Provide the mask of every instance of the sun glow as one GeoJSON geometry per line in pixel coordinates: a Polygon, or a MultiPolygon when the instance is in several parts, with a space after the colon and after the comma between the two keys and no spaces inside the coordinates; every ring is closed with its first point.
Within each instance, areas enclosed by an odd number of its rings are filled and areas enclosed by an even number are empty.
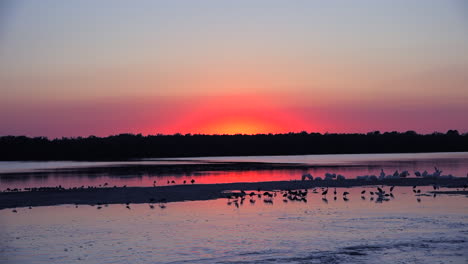
{"type": "Polygon", "coordinates": [[[174,121],[170,128],[171,133],[213,134],[261,134],[276,133],[299,132],[305,129],[306,125],[296,114],[283,108],[278,106],[277,101],[280,99],[256,95],[243,95],[241,96],[220,96],[200,99],[195,103],[191,104],[187,104],[187,109],[182,113],[174,121]]]}
{"type": "Polygon", "coordinates": [[[278,129],[274,124],[270,124],[264,121],[249,119],[238,118],[234,119],[230,119],[219,121],[215,121],[212,123],[205,126],[202,130],[203,133],[212,134],[256,134],[269,133],[278,129]]]}

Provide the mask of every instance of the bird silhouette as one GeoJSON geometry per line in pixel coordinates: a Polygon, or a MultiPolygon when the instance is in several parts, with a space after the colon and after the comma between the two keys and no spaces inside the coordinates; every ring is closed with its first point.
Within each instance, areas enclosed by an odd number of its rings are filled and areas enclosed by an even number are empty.
{"type": "Polygon", "coordinates": [[[328,192],[328,187],[326,190],[322,192],[322,196],[326,196],[328,192]]]}

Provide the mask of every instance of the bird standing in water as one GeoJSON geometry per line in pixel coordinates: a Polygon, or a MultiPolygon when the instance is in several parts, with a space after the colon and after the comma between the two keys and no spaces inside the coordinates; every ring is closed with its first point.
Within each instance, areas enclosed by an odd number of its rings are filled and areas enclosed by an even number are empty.
{"type": "Polygon", "coordinates": [[[322,192],[322,196],[326,196],[328,192],[328,187],[326,190],[322,192]]]}

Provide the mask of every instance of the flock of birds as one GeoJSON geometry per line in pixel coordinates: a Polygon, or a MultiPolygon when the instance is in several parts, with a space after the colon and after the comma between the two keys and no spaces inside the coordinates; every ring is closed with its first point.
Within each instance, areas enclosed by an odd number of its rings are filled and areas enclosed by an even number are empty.
{"type": "MultiPolygon", "coordinates": [[[[266,204],[273,204],[274,198],[280,196],[284,203],[293,202],[302,202],[307,203],[309,189],[269,191],[263,191],[259,188],[256,192],[245,193],[245,191],[235,192],[227,194],[228,205],[233,205],[238,208],[243,205],[245,200],[248,198],[250,204],[255,204],[257,200],[262,200],[266,204]]],[[[394,197],[393,193],[395,186],[391,186],[388,191],[384,191],[384,186],[380,186],[375,190],[361,190],[361,200],[366,200],[366,193],[370,195],[370,200],[379,203],[389,200],[394,197]]],[[[31,191],[32,192],[39,191],[91,189],[107,187],[110,185],[107,182],[98,186],[83,186],[79,187],[65,188],[60,185],[55,187],[49,187],[27,188],[22,189],[18,188],[11,189],[7,188],[5,192],[31,191]]],[[[357,176],[357,180],[373,180],[394,179],[405,178],[411,174],[407,171],[395,171],[392,175],[387,175],[382,168],[379,177],[372,175],[357,176]]],[[[432,178],[452,178],[452,174],[446,175],[442,175],[442,171],[436,167],[433,173],[414,171],[415,177],[432,178]]],[[[150,209],[154,209],[156,205],[162,209],[166,208],[166,204],[167,200],[163,198],[156,201],[154,198],[149,198],[148,204],[150,209]]],[[[315,188],[309,191],[314,194],[321,194],[323,202],[328,203],[327,195],[329,194],[329,187],[315,188]]],[[[325,173],[324,180],[345,180],[344,176],[340,174],[330,173],[325,173]]],[[[322,181],[321,177],[314,178],[311,174],[303,174],[302,181],[309,180],[322,181]]],[[[349,201],[348,195],[351,194],[347,191],[343,191],[341,195],[344,202],[349,201]]],[[[412,190],[415,195],[420,196],[422,191],[414,185],[412,190]]],[[[333,191],[333,200],[337,201],[338,193],[336,187],[333,191]]],[[[96,208],[99,210],[109,205],[107,204],[98,203],[96,208]]],[[[174,180],[167,181],[167,185],[173,184],[177,184],[174,180]]],[[[126,202],[125,207],[130,210],[130,202],[126,202]]],[[[436,190],[440,188],[438,185],[433,185],[433,189],[436,190]]],[[[153,187],[157,187],[157,182],[153,180],[153,187]]],[[[195,180],[191,178],[190,183],[194,184],[195,180]]],[[[468,187],[466,184],[463,188],[464,191],[468,187]]],[[[182,184],[188,184],[185,179],[182,184]]],[[[421,202],[419,196],[416,201],[421,202]]],[[[17,213],[16,208],[11,211],[17,213]]],[[[74,206],[78,209],[78,203],[74,206]]],[[[124,185],[121,187],[125,188],[128,186],[124,185]]],[[[28,209],[33,209],[30,205],[28,209]]],[[[433,197],[437,196],[434,192],[433,197]]],[[[117,186],[112,187],[117,189],[117,186]]]]}
{"type": "MultiPolygon", "coordinates": [[[[7,188],[3,191],[0,190],[0,192],[15,192],[28,191],[32,192],[49,191],[56,191],[77,190],[94,189],[101,188],[110,187],[108,183],[106,181],[104,184],[100,184],[97,186],[85,186],[83,185],[79,187],[72,187],[66,188],[61,185],[56,186],[52,187],[42,187],[20,188],[7,188]]],[[[168,179],[167,184],[168,185],[173,184],[177,184],[175,180],[169,181],[168,179]]],[[[195,183],[195,179],[191,179],[189,183],[194,184],[195,183]]],[[[156,187],[157,181],[153,181],[153,187],[156,187]]],[[[187,184],[187,180],[183,180],[183,184],[187,184]]],[[[122,188],[126,188],[128,186],[123,184],[122,188]]],[[[119,186],[115,185],[111,188],[119,188],[117,187],[119,186]]]]}
{"type": "MultiPolygon", "coordinates": [[[[412,175],[406,170],[400,172],[397,170],[392,174],[386,174],[382,168],[379,176],[373,175],[361,175],[356,177],[356,179],[360,180],[375,181],[389,179],[398,179],[405,178],[412,175]]],[[[455,177],[451,174],[443,175],[441,170],[434,166],[434,172],[430,173],[426,170],[422,172],[416,170],[413,174],[417,177],[426,178],[447,179],[451,179],[455,177]]],[[[324,178],[320,177],[313,177],[310,173],[302,175],[302,181],[309,180],[314,180],[318,181],[325,180],[344,180],[347,178],[340,174],[330,173],[326,172],[324,178]]]]}
{"type": "MultiPolygon", "coordinates": [[[[327,195],[331,195],[333,193],[333,200],[337,200],[340,195],[346,203],[349,199],[350,194],[347,190],[339,194],[335,187],[332,192],[329,187],[323,187],[321,188],[315,188],[310,190],[306,189],[270,191],[263,191],[259,189],[255,192],[245,192],[244,190],[227,194],[226,198],[228,198],[227,205],[233,205],[238,208],[243,205],[246,200],[251,204],[255,204],[258,200],[262,201],[266,204],[273,204],[274,198],[279,197],[284,203],[293,202],[300,202],[307,203],[310,196],[308,196],[309,192],[316,194],[321,194],[322,202],[328,203],[327,195]]],[[[385,186],[380,186],[372,190],[365,189],[360,192],[361,198],[362,200],[366,200],[366,194],[370,195],[370,201],[374,201],[377,203],[381,203],[385,201],[389,201],[395,197],[393,193],[395,186],[391,186],[388,190],[384,190],[385,186]]],[[[417,197],[417,201],[420,202],[421,189],[418,189],[417,186],[413,186],[412,191],[417,197]]],[[[433,185],[433,189],[436,190],[441,187],[437,185],[433,185]]],[[[434,192],[433,197],[437,196],[434,192]]]]}

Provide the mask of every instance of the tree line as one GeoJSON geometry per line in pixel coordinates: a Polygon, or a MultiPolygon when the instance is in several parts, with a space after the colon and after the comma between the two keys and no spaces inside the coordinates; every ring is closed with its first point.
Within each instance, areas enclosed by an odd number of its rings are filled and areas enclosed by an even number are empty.
{"type": "Polygon", "coordinates": [[[413,131],[402,132],[388,132],[382,133],[375,131],[364,134],[354,133],[343,134],[327,133],[323,134],[302,132],[298,133],[243,135],[210,135],[196,134],[152,135],[144,136],[140,134],[122,134],[105,137],[90,136],[86,137],[51,139],[44,137],[6,136],[0,137],[0,160],[124,160],[144,158],[215,156],[277,155],[333,154],[374,153],[446,152],[468,151],[468,133],[461,134],[456,130],[450,130],[445,133],[419,134],[413,131]]]}

